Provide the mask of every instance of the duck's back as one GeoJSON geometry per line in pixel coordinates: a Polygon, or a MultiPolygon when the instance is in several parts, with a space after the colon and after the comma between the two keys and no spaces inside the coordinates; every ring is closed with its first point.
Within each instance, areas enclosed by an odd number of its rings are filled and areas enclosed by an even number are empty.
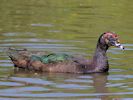
{"type": "Polygon", "coordinates": [[[66,54],[57,54],[53,53],[51,54],[47,54],[47,52],[39,53],[41,52],[30,52],[25,49],[24,50],[8,49],[7,51],[8,55],[11,59],[14,64],[15,67],[20,68],[37,71],[48,72],[59,72],[76,73],[84,73],[87,69],[87,65],[89,62],[88,60],[82,59],[77,58],[66,54]]]}

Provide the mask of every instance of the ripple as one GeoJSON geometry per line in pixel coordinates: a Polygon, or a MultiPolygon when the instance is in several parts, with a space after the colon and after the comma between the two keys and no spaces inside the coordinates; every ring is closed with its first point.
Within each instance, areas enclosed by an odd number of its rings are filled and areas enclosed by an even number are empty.
{"type": "Polygon", "coordinates": [[[108,79],[111,80],[125,80],[127,78],[133,78],[133,75],[112,75],[108,76],[108,79]]]}
{"type": "Polygon", "coordinates": [[[23,98],[6,98],[8,97],[4,98],[0,97],[0,100],[28,100],[28,97],[27,99],[23,98]]]}
{"type": "Polygon", "coordinates": [[[68,43],[71,42],[69,43],[74,42],[84,43],[84,41],[76,40],[68,40],[70,41],[66,40],[60,40],[56,39],[58,40],[54,39],[50,39],[38,38],[27,38],[29,39],[23,38],[25,39],[19,38],[16,38],[12,39],[8,39],[0,40],[0,42],[4,43],[3,42],[5,43],[12,42],[18,43],[16,42],[36,42],[43,43],[41,42],[45,43],[44,42],[54,43],[58,43],[63,42],[61,43],[68,42],[68,43]]]}
{"type": "Polygon", "coordinates": [[[75,84],[59,84],[55,86],[58,88],[71,89],[87,89],[91,87],[92,88],[91,86],[83,86],[75,84]]]}
{"type": "Polygon", "coordinates": [[[25,36],[23,35],[30,36],[36,36],[36,34],[31,32],[25,32],[23,33],[19,32],[21,33],[17,32],[10,32],[8,33],[2,33],[3,36],[10,36],[11,37],[16,36],[14,37],[19,36],[25,36]]]}
{"type": "Polygon", "coordinates": [[[123,53],[117,50],[121,50],[118,48],[113,48],[107,51],[113,54],[121,54],[123,53]]]}
{"type": "Polygon", "coordinates": [[[50,30],[47,32],[54,33],[58,33],[62,31],[58,30],[50,30]]]}
{"type": "Polygon", "coordinates": [[[84,79],[92,79],[92,76],[88,76],[84,75],[85,76],[79,76],[79,78],[84,79]]]}
{"type": "Polygon", "coordinates": [[[27,78],[15,77],[11,77],[11,80],[15,81],[28,83],[32,84],[45,85],[51,85],[55,83],[48,81],[36,78],[27,78]]]}
{"type": "Polygon", "coordinates": [[[9,67],[13,65],[10,63],[0,63],[0,66],[5,67],[9,67]]]}
{"type": "Polygon", "coordinates": [[[133,90],[133,88],[127,88],[127,90],[133,90]]]}
{"type": "Polygon", "coordinates": [[[67,79],[69,80],[65,80],[65,82],[71,82],[84,83],[92,83],[94,81],[90,80],[86,80],[76,79],[67,79]]]}
{"type": "Polygon", "coordinates": [[[117,83],[113,84],[107,84],[107,87],[119,87],[125,85],[125,83],[117,83]]]}
{"type": "MultiPolygon", "coordinates": [[[[9,60],[0,60],[0,63],[8,63],[12,61],[9,60]]],[[[0,55],[0,57],[1,57],[1,56],[0,55]]]]}
{"type": "Polygon", "coordinates": [[[123,77],[119,77],[115,76],[117,77],[113,76],[115,77],[109,77],[109,80],[117,80],[115,81],[120,80],[124,80],[124,78],[123,77]]]}
{"type": "Polygon", "coordinates": [[[39,26],[44,27],[53,27],[55,25],[48,23],[50,24],[43,24],[40,23],[36,24],[31,24],[31,26],[37,27],[41,27],[39,26]]]}
{"type": "Polygon", "coordinates": [[[32,87],[34,86],[29,86],[27,87],[20,87],[16,88],[16,87],[9,89],[1,89],[0,92],[7,93],[18,93],[31,92],[37,92],[44,91],[48,91],[49,89],[37,86],[32,87]]]}
{"type": "Polygon", "coordinates": [[[129,46],[133,47],[133,44],[123,44],[123,46],[129,46]]]}
{"type": "Polygon", "coordinates": [[[40,44],[34,43],[10,43],[12,44],[8,43],[6,44],[1,44],[1,46],[6,47],[10,47],[19,46],[27,48],[31,47],[29,48],[38,48],[39,49],[44,48],[48,48],[46,49],[51,48],[61,48],[66,49],[64,48],[71,49],[80,49],[71,45],[67,46],[68,45],[58,44],[46,44],[42,43],[44,44],[38,43],[40,44]]]}
{"type": "Polygon", "coordinates": [[[23,86],[23,84],[14,82],[4,82],[0,81],[0,85],[3,86],[23,86]]]}
{"type": "Polygon", "coordinates": [[[115,95],[113,96],[124,95],[122,94],[127,95],[132,95],[133,93],[133,92],[116,92],[112,93],[93,93],[93,94],[91,93],[87,94],[89,93],[85,94],[79,93],[81,94],[77,93],[42,93],[36,94],[38,93],[34,94],[26,93],[19,94],[21,93],[9,93],[11,94],[0,93],[1,98],[2,97],[6,97],[4,96],[8,97],[6,96],[11,97],[33,97],[31,98],[35,97],[33,98],[44,97],[52,97],[50,98],[55,97],[53,98],[58,97],[77,97],[88,96],[92,96],[90,97],[95,96],[108,96],[112,95],[110,96],[115,95]]]}
{"type": "MultiPolygon", "coordinates": [[[[110,72],[125,72],[126,70],[123,69],[110,69],[110,72]]],[[[114,65],[121,65],[121,64],[116,64],[116,63],[113,63],[114,65]]],[[[112,64],[112,63],[111,63],[112,64]]]]}

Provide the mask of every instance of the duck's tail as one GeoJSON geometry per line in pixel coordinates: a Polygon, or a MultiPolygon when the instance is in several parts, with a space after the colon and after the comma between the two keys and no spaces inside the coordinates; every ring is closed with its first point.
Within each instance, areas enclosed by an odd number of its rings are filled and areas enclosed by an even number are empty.
{"type": "Polygon", "coordinates": [[[27,63],[30,57],[30,53],[25,49],[19,49],[11,48],[7,48],[3,51],[5,51],[8,56],[9,56],[13,63],[15,67],[26,67],[27,65],[27,63]]]}
{"type": "Polygon", "coordinates": [[[7,48],[4,50],[6,53],[11,59],[12,60],[24,59],[28,57],[30,55],[28,51],[26,50],[28,49],[21,49],[11,48],[7,48]]]}

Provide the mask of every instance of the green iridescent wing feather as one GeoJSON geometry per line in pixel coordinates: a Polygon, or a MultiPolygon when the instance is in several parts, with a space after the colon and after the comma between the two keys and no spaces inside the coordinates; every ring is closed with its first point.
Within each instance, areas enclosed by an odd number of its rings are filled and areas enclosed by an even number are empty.
{"type": "Polygon", "coordinates": [[[45,55],[41,56],[41,57],[34,55],[31,56],[31,60],[34,61],[40,61],[47,64],[49,63],[53,63],[62,62],[68,60],[69,60],[73,57],[72,56],[65,54],[59,54],[51,53],[53,54],[45,55]]]}

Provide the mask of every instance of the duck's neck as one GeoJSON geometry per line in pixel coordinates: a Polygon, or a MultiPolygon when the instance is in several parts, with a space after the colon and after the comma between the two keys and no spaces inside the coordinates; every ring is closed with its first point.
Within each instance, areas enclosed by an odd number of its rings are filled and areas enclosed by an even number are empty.
{"type": "Polygon", "coordinates": [[[98,42],[97,45],[93,58],[92,62],[93,64],[93,68],[94,66],[96,70],[104,71],[108,71],[108,61],[107,57],[106,52],[108,48],[108,46],[104,44],[102,44],[98,42]]]}

